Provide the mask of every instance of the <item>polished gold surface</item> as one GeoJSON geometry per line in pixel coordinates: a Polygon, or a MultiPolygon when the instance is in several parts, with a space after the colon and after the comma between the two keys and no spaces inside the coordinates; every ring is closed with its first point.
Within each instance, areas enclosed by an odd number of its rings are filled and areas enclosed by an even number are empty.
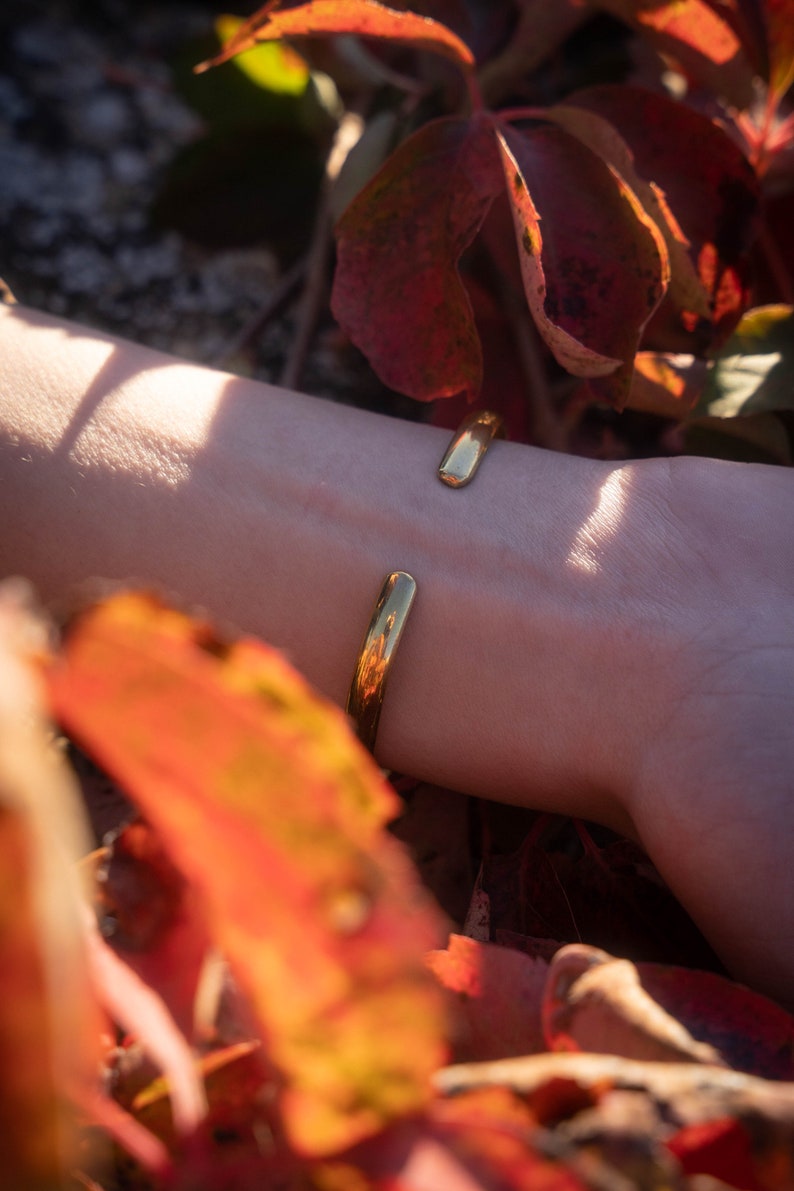
{"type": "Polygon", "coordinates": [[[458,428],[445,453],[438,468],[438,475],[442,482],[453,488],[463,487],[473,479],[485,453],[494,437],[505,437],[502,418],[494,412],[485,410],[475,412],[467,416],[458,428]]]}
{"type": "Polygon", "coordinates": [[[379,594],[356,664],[347,700],[346,711],[354,721],[359,738],[369,751],[373,751],[390,666],[413,603],[417,585],[412,576],[402,571],[395,571],[387,576],[379,594]]]}

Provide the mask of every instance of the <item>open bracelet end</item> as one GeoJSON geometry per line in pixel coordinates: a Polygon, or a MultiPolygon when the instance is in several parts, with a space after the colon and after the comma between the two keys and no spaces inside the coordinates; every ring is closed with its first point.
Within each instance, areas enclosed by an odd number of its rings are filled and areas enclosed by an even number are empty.
{"type": "Polygon", "coordinates": [[[495,437],[505,438],[503,419],[496,412],[486,410],[472,412],[462,422],[456,431],[438,467],[438,477],[446,485],[453,488],[459,488],[468,484],[473,479],[490,444],[495,437]]]}
{"type": "Polygon", "coordinates": [[[403,632],[416,594],[417,584],[411,575],[403,571],[394,571],[386,577],[375,605],[356,663],[346,703],[346,712],[352,718],[360,741],[371,753],[374,749],[386,683],[395,652],[403,632]]]}

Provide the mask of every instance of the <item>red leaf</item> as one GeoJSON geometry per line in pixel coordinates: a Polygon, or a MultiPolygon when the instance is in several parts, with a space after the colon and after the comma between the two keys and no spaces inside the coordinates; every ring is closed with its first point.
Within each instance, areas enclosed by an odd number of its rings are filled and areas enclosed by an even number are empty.
{"type": "Polygon", "coordinates": [[[663,236],[670,264],[669,298],[679,307],[705,317],[709,316],[709,297],[697,273],[694,262],[689,252],[689,243],[658,185],[639,176],[635,168],[633,156],[627,144],[611,124],[596,113],[576,105],[561,104],[548,109],[545,115],[597,153],[621,178],[635,195],[645,211],[663,236]]]}
{"type": "Polygon", "coordinates": [[[317,0],[283,11],[275,11],[271,0],[246,21],[227,43],[220,54],[194,68],[198,73],[221,63],[263,41],[306,36],[349,34],[406,44],[443,55],[465,70],[473,69],[473,55],[464,42],[443,24],[413,12],[398,11],[372,0],[317,0]]]}
{"type": "Polygon", "coordinates": [[[615,127],[632,152],[638,175],[659,187],[691,247],[693,258],[713,305],[711,320],[714,325],[734,307],[733,324],[738,320],[747,295],[736,289],[739,270],[755,235],[759,204],[759,189],[756,176],[738,146],[715,122],[698,112],[664,96],[637,87],[604,85],[575,92],[565,102],[601,115],[615,127]],[[686,170],[681,169],[682,155],[686,157],[686,170]],[[720,291],[726,285],[731,293],[720,291]]]}
{"type": "Polygon", "coordinates": [[[464,391],[471,398],[478,392],[482,378],[481,351],[470,302],[457,269],[458,260],[478,231],[492,201],[503,185],[493,144],[493,129],[487,120],[442,118],[426,125],[400,146],[344,213],[337,226],[338,258],[332,298],[333,314],[387,385],[412,397],[426,401],[464,391]]]}
{"type": "Polygon", "coordinates": [[[520,133],[506,127],[498,137],[507,190],[511,201],[526,296],[538,329],[560,364],[576,376],[598,378],[593,385],[599,396],[622,407],[628,394],[633,360],[643,327],[661,299],[667,280],[667,255],[659,232],[626,185],[596,154],[558,127],[539,123],[520,133]]]}
{"type": "Polygon", "coordinates": [[[764,996],[716,974],[651,963],[638,963],[638,969],[643,988],[668,1012],[681,1022],[695,1037],[716,1047],[734,1068],[769,1079],[794,1081],[794,1017],[764,996]]]}
{"type": "Polygon", "coordinates": [[[742,1191],[762,1191],[770,1185],[759,1181],[755,1173],[750,1137],[746,1128],[741,1122],[728,1117],[721,1119],[685,1126],[664,1143],[677,1159],[686,1175],[705,1174],[721,1181],[731,1188],[738,1188],[742,1191]]]}
{"type": "MultiPolygon", "coordinates": [[[[506,437],[511,441],[532,442],[535,425],[535,411],[528,397],[522,348],[510,319],[505,317],[506,296],[504,287],[510,284],[511,300],[520,306],[522,316],[529,322],[530,316],[525,304],[520,279],[519,266],[512,244],[512,222],[506,198],[494,204],[483,228],[483,240],[486,252],[490,252],[493,237],[489,235],[489,220],[500,219],[494,237],[506,228],[508,239],[505,247],[512,255],[508,267],[514,268],[519,282],[516,289],[507,281],[500,267],[495,292],[473,277],[466,277],[466,286],[472,306],[483,355],[483,383],[476,400],[476,408],[492,410],[500,415],[504,424],[506,437]]],[[[431,414],[432,423],[453,431],[472,410],[465,393],[436,403],[431,414]]]]}
{"type": "Polygon", "coordinates": [[[428,957],[429,966],[444,987],[457,996],[455,1061],[481,1061],[538,1052],[545,1049],[540,1012],[548,965],[512,949],[478,942],[468,937],[452,934],[447,950],[431,951],[428,957]]]}
{"type": "Polygon", "coordinates": [[[250,639],[225,646],[207,626],[132,593],[87,611],[70,629],[62,661],[49,678],[56,713],[105,768],[119,779],[159,832],[176,865],[204,896],[215,940],[231,962],[259,1020],[270,1058],[287,1079],[281,1105],[291,1140],[303,1152],[327,1153],[381,1128],[386,1119],[420,1107],[430,1094],[429,1081],[444,1055],[441,995],[424,962],[424,952],[435,943],[440,925],[401,849],[382,829],[397,803],[370,757],[359,747],[342,712],[320,702],[277,653],[250,639]]]}
{"type": "MultiPolygon", "coordinates": [[[[598,5],[623,20],[642,33],[659,52],[678,61],[684,70],[711,90],[724,97],[740,108],[748,107],[753,97],[753,70],[735,27],[736,22],[725,19],[708,0],[598,0],[598,5]]],[[[724,7],[737,11],[737,0],[723,0],[724,7]]]]}

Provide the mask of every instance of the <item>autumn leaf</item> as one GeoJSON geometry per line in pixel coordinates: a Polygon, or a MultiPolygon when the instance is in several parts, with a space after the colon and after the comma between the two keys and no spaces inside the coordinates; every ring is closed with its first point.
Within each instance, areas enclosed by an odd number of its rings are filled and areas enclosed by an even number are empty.
{"type": "Polygon", "coordinates": [[[710,371],[697,411],[715,417],[734,418],[754,414],[794,409],[794,307],[780,304],[756,308],[746,313],[731,337],[720,350],[710,371]]]}
{"type": "Polygon", "coordinates": [[[721,348],[708,372],[696,406],[692,411],[686,425],[687,448],[699,454],[712,454],[722,457],[790,465],[794,457],[790,424],[794,407],[794,386],[792,382],[794,313],[789,305],[780,304],[755,308],[745,314],[733,334],[721,348]]]}
{"type": "Polygon", "coordinates": [[[23,812],[4,805],[0,811],[0,946],[3,958],[3,995],[0,1010],[0,1054],[3,1066],[0,1081],[0,1134],[3,1140],[3,1174],[18,1191],[41,1191],[59,1182],[61,1176],[63,1109],[52,1072],[52,1012],[36,912],[36,853],[23,812]]]}
{"type": "Polygon", "coordinates": [[[348,208],[337,225],[337,264],[332,297],[333,315],[389,387],[425,402],[464,391],[471,398],[479,391],[482,379],[482,356],[470,302],[457,268],[459,258],[474,238],[494,198],[503,188],[490,122],[485,118],[464,119],[442,118],[428,123],[401,145],[348,208]]]}
{"type": "Polygon", "coordinates": [[[690,355],[653,352],[638,352],[634,364],[634,373],[626,407],[659,416],[681,420],[687,417],[699,401],[707,376],[707,363],[690,355]]]}
{"type": "Polygon", "coordinates": [[[550,964],[543,999],[542,1013],[545,1039],[549,1049],[559,1051],[586,1051],[621,1055],[629,1058],[671,1062],[696,1062],[726,1066],[715,1048],[694,1038],[680,1022],[662,1009],[643,987],[637,967],[627,959],[618,959],[592,946],[573,944],[559,949],[550,964]]]}
{"type": "MultiPolygon", "coordinates": [[[[753,97],[753,69],[737,29],[737,22],[726,18],[716,5],[706,0],[597,0],[598,7],[623,20],[641,33],[662,54],[679,62],[682,68],[699,82],[742,109],[748,107],[753,97]]],[[[737,0],[726,0],[718,7],[732,12],[737,9],[737,0]]]]}
{"type": "MultiPolygon", "coordinates": [[[[258,87],[272,94],[302,96],[310,83],[311,73],[309,66],[289,45],[274,41],[263,41],[238,58],[236,65],[240,71],[258,87]]],[[[240,18],[224,13],[216,19],[214,28],[219,40],[224,48],[238,34],[245,22],[240,18]]]]}
{"type": "Polygon", "coordinates": [[[665,1142],[666,1147],[675,1156],[686,1175],[706,1175],[726,1186],[744,1191],[766,1191],[771,1187],[790,1186],[790,1182],[781,1183],[779,1179],[784,1172],[779,1159],[770,1163],[773,1182],[763,1178],[763,1165],[761,1177],[755,1171],[752,1150],[752,1136],[746,1125],[730,1117],[683,1127],[665,1142]]]}
{"type": "Polygon", "coordinates": [[[702,1064],[647,1062],[600,1054],[546,1053],[490,1062],[457,1064],[440,1070],[433,1081],[440,1094],[453,1096],[477,1088],[510,1088],[527,1098],[531,1108],[536,1097],[541,1101],[549,1084],[558,1081],[569,1081],[581,1091],[590,1091],[599,1096],[612,1089],[643,1089],[663,1110],[670,1124],[683,1126],[727,1117],[757,1121],[756,1142],[763,1144],[764,1136],[777,1133],[779,1140],[784,1136],[794,1145],[794,1083],[781,1083],[702,1064]]]}
{"type": "Polygon", "coordinates": [[[575,136],[603,159],[631,190],[664,239],[670,267],[669,297],[680,308],[706,318],[710,315],[709,299],[689,251],[689,243],[658,185],[641,177],[637,172],[631,150],[613,126],[600,115],[575,104],[556,105],[546,110],[545,117],[575,136]]]}
{"type": "Polygon", "coordinates": [[[638,87],[605,84],[575,92],[566,99],[566,108],[574,106],[600,116],[616,129],[631,152],[637,174],[658,189],[690,248],[697,270],[712,306],[709,322],[718,330],[732,330],[747,303],[747,288],[743,277],[746,255],[756,234],[759,205],[758,179],[739,148],[723,129],[703,114],[669,98],[638,87]],[[686,157],[687,169],[681,170],[682,154],[686,157]]]}
{"type": "Polygon", "coordinates": [[[597,155],[568,133],[550,123],[537,123],[520,131],[503,126],[497,138],[512,212],[526,298],[539,332],[560,364],[574,375],[591,378],[591,386],[600,398],[622,407],[628,394],[634,357],[642,330],[664,294],[669,276],[667,254],[661,234],[625,183],[597,155]]]}
{"type": "Polygon", "coordinates": [[[240,26],[225,45],[219,54],[195,68],[198,73],[221,63],[261,42],[297,37],[325,35],[350,34],[410,45],[415,48],[428,50],[447,57],[464,70],[472,70],[474,63],[473,55],[465,43],[443,24],[413,12],[399,11],[372,0],[315,0],[281,12],[271,0],[240,26]]]}
{"type": "Polygon", "coordinates": [[[282,1176],[286,1169],[298,1169],[304,1164],[286,1148],[275,1108],[275,1085],[258,1040],[244,1040],[217,1046],[195,1059],[196,1072],[206,1090],[208,1112],[198,1132],[185,1142],[175,1130],[167,1080],[161,1077],[146,1080],[134,1064],[121,1064],[112,1073],[115,1099],[132,1115],[133,1120],[169,1152],[179,1152],[180,1188],[240,1187],[245,1188],[280,1186],[274,1167],[282,1176]]]}
{"type": "Polygon", "coordinates": [[[548,970],[546,963],[509,948],[480,942],[462,935],[452,934],[447,949],[429,952],[428,964],[442,985],[454,996],[456,1007],[455,1061],[492,1059],[536,1052],[545,1048],[540,1016],[540,1006],[548,970]]]}
{"type": "Polygon", "coordinates": [[[227,956],[259,1022],[269,1057],[283,1075],[282,1112],[291,1141],[301,1153],[328,1153],[380,1129],[389,1118],[417,1109],[428,1099],[430,1077],[444,1055],[442,997],[424,962],[424,952],[436,942],[440,925],[400,846],[381,830],[397,804],[370,757],[357,744],[342,713],[320,702],[279,655],[252,639],[226,646],[207,627],[142,595],[128,593],[89,610],[75,621],[49,682],[54,710],[67,728],[124,787],[159,833],[175,864],[204,898],[215,942],[227,956]]]}
{"type": "Polygon", "coordinates": [[[566,1165],[575,1173],[578,1159],[584,1162],[583,1171],[596,1171],[603,1161],[608,1170],[599,1172],[598,1186],[681,1186],[680,1171],[709,1173],[719,1179],[729,1175],[727,1185],[751,1191],[783,1191],[794,1185],[794,1085],[777,1083],[697,1064],[644,1062],[612,1056],[588,1054],[545,1054],[494,1062],[463,1064],[441,1070],[436,1079],[440,1092],[454,1097],[453,1104],[475,1091],[488,1091],[505,1098],[508,1089],[542,1126],[563,1125],[553,1131],[554,1144],[563,1140],[566,1165]],[[660,1138],[681,1165],[665,1163],[660,1138]]]}
{"type": "Polygon", "coordinates": [[[653,963],[639,963],[637,967],[643,987],[651,997],[699,1039],[717,1047],[731,1066],[738,1070],[769,1079],[792,1081],[794,1077],[794,1016],[763,995],[717,974],[653,963]]]}

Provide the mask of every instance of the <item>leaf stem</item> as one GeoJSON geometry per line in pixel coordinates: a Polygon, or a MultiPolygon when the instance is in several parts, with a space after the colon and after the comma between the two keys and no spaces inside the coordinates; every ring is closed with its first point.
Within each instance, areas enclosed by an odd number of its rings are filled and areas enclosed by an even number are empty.
{"type": "Polygon", "coordinates": [[[472,113],[478,113],[484,110],[485,106],[479,81],[475,70],[466,70],[465,77],[468,97],[472,113]]]}

